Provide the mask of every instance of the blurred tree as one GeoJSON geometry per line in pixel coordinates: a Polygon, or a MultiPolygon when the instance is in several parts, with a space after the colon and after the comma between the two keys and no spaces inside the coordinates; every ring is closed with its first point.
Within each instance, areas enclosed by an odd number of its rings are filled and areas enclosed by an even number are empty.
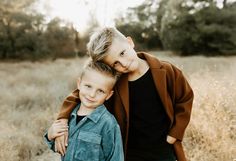
{"type": "Polygon", "coordinates": [[[47,25],[47,26],[43,39],[43,41],[47,43],[45,44],[48,51],[47,50],[48,53],[47,54],[54,59],[58,57],[70,57],[75,55],[74,52],[75,46],[74,33],[74,29],[71,24],[70,27],[66,27],[70,25],[66,25],[62,26],[61,24],[61,20],[58,18],[54,18],[54,19],[50,21],[47,25]]]}
{"type": "Polygon", "coordinates": [[[0,59],[6,59],[10,58],[21,59],[36,59],[49,57],[54,59],[58,57],[65,57],[74,56],[75,50],[75,43],[79,44],[78,37],[76,38],[75,31],[71,24],[66,24],[61,20],[57,18],[53,19],[49,23],[45,23],[45,16],[36,12],[30,7],[37,0],[14,0],[10,1],[4,0],[0,0],[0,59]]]}
{"type": "Polygon", "coordinates": [[[78,56],[85,56],[87,52],[87,44],[89,40],[90,35],[100,27],[99,24],[99,23],[96,17],[96,14],[92,9],[89,13],[90,17],[89,15],[88,26],[86,30],[80,38],[80,40],[79,49],[80,49],[78,54],[80,55],[78,56]]]}
{"type": "Polygon", "coordinates": [[[182,55],[200,54],[209,55],[220,55],[218,54],[227,55],[236,54],[236,13],[235,11],[236,7],[236,2],[229,3],[225,0],[219,6],[219,2],[215,0],[164,0],[160,1],[156,0],[147,0],[142,4],[134,8],[130,8],[126,14],[116,20],[116,25],[118,29],[126,35],[131,35],[136,41],[139,46],[143,46],[149,49],[162,46],[166,50],[172,50],[182,55]]]}
{"type": "Polygon", "coordinates": [[[160,40],[159,33],[156,26],[156,16],[157,18],[156,12],[159,5],[159,1],[153,0],[145,0],[144,3],[137,7],[131,8],[129,8],[127,14],[120,17],[119,17],[115,20],[117,29],[119,30],[127,36],[131,36],[134,39],[137,49],[143,49],[147,48],[149,49],[158,48],[162,48],[162,45],[160,40]]]}
{"type": "Polygon", "coordinates": [[[23,9],[24,10],[32,4],[34,3],[34,0],[16,0],[12,1],[4,0],[0,0],[0,41],[0,49],[1,47],[0,53],[0,57],[3,58],[15,57],[17,49],[16,38],[16,36],[19,36],[19,34],[24,27],[28,28],[29,26],[27,22],[29,18],[27,15],[22,13],[23,9]],[[21,21],[25,21],[22,24],[21,21]],[[20,30],[15,30],[16,28],[20,30]]]}
{"type": "Polygon", "coordinates": [[[180,55],[202,54],[207,55],[227,55],[236,54],[236,31],[236,13],[235,11],[236,3],[228,4],[225,1],[222,8],[217,7],[216,1],[210,0],[196,0],[192,1],[180,0],[171,0],[160,3],[164,9],[160,10],[159,13],[158,21],[160,25],[158,27],[163,45],[165,49],[177,51],[180,55]]]}

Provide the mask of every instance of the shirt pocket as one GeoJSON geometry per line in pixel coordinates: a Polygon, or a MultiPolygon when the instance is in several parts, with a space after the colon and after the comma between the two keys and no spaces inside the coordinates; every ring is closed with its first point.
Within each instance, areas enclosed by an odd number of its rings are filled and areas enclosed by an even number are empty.
{"type": "Polygon", "coordinates": [[[76,160],[81,161],[99,161],[99,155],[101,140],[101,135],[97,134],[92,132],[80,131],[78,137],[78,147],[74,147],[76,148],[75,152],[76,150],[75,156],[76,160]]]}

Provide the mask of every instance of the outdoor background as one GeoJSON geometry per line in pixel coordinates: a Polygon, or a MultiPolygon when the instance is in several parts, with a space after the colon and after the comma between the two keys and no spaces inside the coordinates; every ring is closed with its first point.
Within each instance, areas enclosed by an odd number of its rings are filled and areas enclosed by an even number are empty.
{"type": "Polygon", "coordinates": [[[135,51],[146,51],[156,56],[160,59],[171,62],[181,69],[194,90],[195,96],[190,123],[186,131],[183,143],[189,161],[236,161],[236,43],[236,0],[230,0],[95,0],[0,0],[0,114],[0,161],[55,161],[60,160],[60,156],[49,150],[43,140],[43,134],[50,125],[56,118],[63,100],[70,92],[76,88],[76,81],[86,57],[86,44],[89,40],[89,36],[97,27],[108,26],[114,26],[127,36],[131,36],[135,40],[135,51]]]}

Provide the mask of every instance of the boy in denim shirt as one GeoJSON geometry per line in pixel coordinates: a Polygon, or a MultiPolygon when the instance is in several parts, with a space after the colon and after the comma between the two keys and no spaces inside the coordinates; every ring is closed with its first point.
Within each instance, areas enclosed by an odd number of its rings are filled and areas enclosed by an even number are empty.
{"type": "Polygon", "coordinates": [[[55,121],[49,129],[45,136],[45,139],[49,147],[54,151],[54,139],[58,136],[62,135],[69,130],[69,139],[68,144],[65,155],[62,156],[62,161],[123,161],[124,159],[123,149],[120,128],[116,120],[113,115],[108,112],[103,103],[111,97],[113,93],[112,89],[115,84],[118,77],[117,73],[111,68],[107,65],[103,63],[90,61],[85,67],[78,81],[79,96],[76,101],[79,102],[76,107],[72,112],[69,119],[69,129],[68,129],[67,125],[63,123],[59,120],[55,121]]]}

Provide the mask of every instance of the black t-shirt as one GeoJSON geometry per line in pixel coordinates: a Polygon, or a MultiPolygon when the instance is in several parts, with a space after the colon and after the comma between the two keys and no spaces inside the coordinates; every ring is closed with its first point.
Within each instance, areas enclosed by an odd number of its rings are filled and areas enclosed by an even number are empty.
{"type": "Polygon", "coordinates": [[[130,120],[128,140],[128,154],[130,149],[131,150],[137,149],[137,151],[151,151],[157,153],[157,155],[162,155],[159,149],[165,149],[170,147],[166,142],[166,138],[170,124],[170,121],[166,113],[154,83],[150,69],[142,76],[142,77],[134,81],[129,81],[129,93],[130,105],[129,103],[130,111],[130,120]]]}
{"type": "Polygon", "coordinates": [[[76,124],[77,124],[87,115],[77,115],[76,120],[76,124]]]}

